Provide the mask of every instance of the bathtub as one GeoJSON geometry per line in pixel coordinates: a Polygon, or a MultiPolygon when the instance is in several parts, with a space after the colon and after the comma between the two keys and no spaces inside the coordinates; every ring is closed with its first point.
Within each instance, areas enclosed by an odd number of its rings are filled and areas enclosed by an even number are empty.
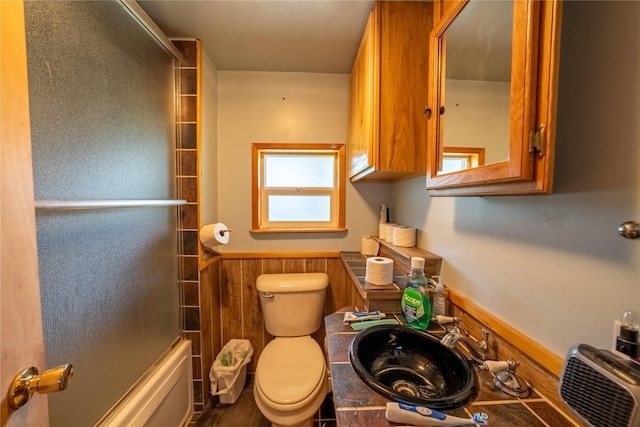
{"type": "Polygon", "coordinates": [[[188,425],[193,415],[192,363],[191,358],[191,342],[186,340],[179,340],[143,375],[138,383],[113,407],[104,416],[94,427],[157,426],[168,427],[188,425]]]}

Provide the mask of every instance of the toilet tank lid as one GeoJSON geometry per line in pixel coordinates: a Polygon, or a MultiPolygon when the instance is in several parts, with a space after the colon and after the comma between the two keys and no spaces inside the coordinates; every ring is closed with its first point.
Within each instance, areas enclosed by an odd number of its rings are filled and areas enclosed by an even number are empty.
{"type": "Polygon", "coordinates": [[[283,274],[263,274],[259,276],[256,281],[257,290],[261,292],[297,292],[312,291],[324,289],[328,286],[329,280],[327,273],[287,273],[283,274]]]}

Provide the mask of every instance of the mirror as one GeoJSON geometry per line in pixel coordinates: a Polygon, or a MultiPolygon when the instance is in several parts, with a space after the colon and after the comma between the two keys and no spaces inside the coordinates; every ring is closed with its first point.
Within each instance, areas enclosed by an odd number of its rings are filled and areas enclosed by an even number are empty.
{"type": "Polygon", "coordinates": [[[444,149],[441,167],[438,173],[446,173],[458,171],[480,166],[485,164],[485,147],[471,147],[449,146],[445,146],[444,149]]]}
{"type": "Polygon", "coordinates": [[[509,152],[509,103],[511,72],[512,29],[513,3],[509,1],[472,1],[467,4],[442,35],[446,51],[446,59],[442,65],[444,69],[444,88],[439,102],[445,109],[440,118],[442,125],[439,141],[444,148],[443,159],[438,170],[440,174],[508,160],[509,152]],[[467,161],[458,154],[465,151],[464,147],[484,152],[485,162],[467,161]]]}
{"type": "Polygon", "coordinates": [[[551,190],[551,184],[559,44],[560,3],[555,0],[542,2],[534,0],[458,0],[451,2],[436,1],[436,11],[441,17],[434,27],[430,41],[430,60],[429,109],[431,113],[428,131],[429,158],[427,177],[427,187],[432,195],[465,195],[547,193],[551,190]],[[442,13],[444,3],[452,5],[442,13]]]}

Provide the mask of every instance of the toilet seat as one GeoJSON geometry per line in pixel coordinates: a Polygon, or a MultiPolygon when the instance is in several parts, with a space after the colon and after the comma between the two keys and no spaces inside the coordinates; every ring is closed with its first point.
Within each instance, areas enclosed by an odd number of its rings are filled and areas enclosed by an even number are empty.
{"type": "Polygon", "coordinates": [[[259,357],[255,374],[254,387],[267,405],[278,410],[291,410],[299,408],[305,405],[316,396],[319,391],[325,388],[326,374],[326,368],[324,356],[320,347],[314,339],[308,336],[300,337],[277,337],[266,346],[259,357]]]}

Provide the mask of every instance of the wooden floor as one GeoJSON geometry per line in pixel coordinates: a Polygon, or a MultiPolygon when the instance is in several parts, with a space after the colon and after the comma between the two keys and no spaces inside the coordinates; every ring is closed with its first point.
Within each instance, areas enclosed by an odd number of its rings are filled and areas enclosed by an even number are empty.
{"type": "MultiPolygon", "coordinates": [[[[233,405],[227,405],[219,404],[217,398],[211,399],[211,402],[200,415],[191,425],[198,427],[234,427],[238,426],[247,427],[270,427],[270,423],[261,413],[254,402],[253,391],[252,376],[247,375],[247,383],[238,399],[233,405]]],[[[331,392],[314,418],[314,427],[336,427],[335,415],[331,392]]]]}

